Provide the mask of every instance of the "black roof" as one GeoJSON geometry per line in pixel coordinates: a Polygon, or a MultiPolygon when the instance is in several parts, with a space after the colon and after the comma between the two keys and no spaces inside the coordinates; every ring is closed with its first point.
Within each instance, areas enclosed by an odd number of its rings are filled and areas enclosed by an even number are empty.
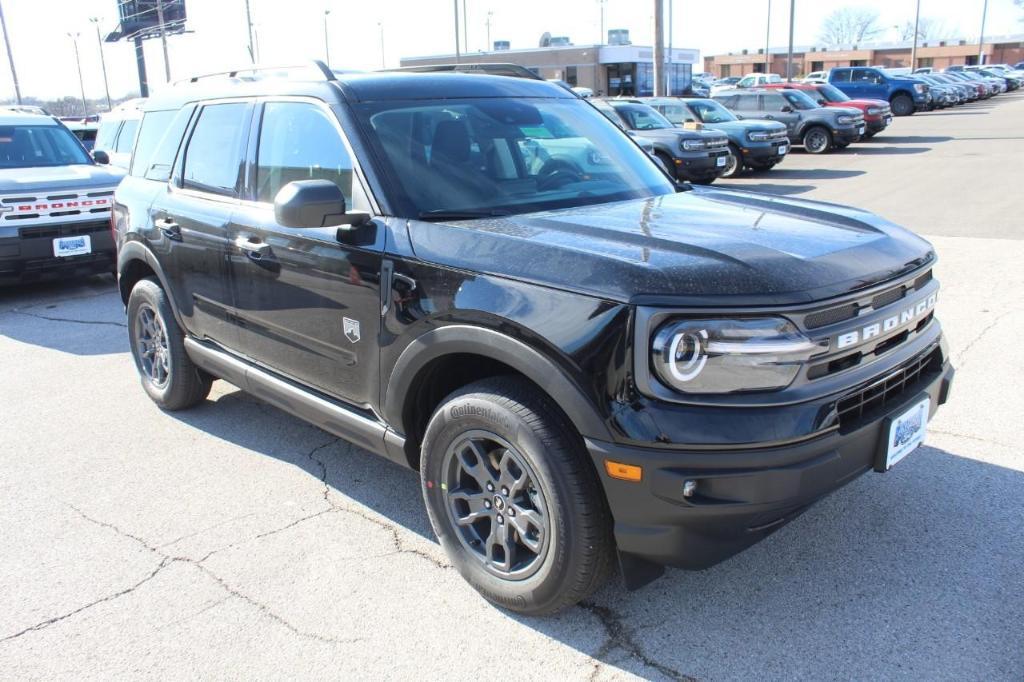
{"type": "Polygon", "coordinates": [[[351,102],[385,101],[390,100],[485,98],[491,97],[576,99],[575,95],[556,84],[540,80],[479,74],[392,72],[360,73],[336,72],[334,81],[321,77],[311,78],[312,72],[262,78],[240,76],[209,77],[178,83],[165,89],[145,102],[141,108],[145,111],[179,108],[186,103],[214,99],[253,96],[309,96],[327,100],[337,98],[339,92],[351,102]]]}

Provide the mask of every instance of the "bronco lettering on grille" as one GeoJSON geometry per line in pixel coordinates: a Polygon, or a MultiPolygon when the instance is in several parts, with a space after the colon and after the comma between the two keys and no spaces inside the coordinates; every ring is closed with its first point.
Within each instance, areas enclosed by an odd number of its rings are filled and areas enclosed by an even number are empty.
{"type": "Polygon", "coordinates": [[[834,346],[838,349],[842,349],[895,330],[921,318],[934,308],[937,300],[937,293],[934,293],[912,305],[879,320],[852,331],[840,334],[835,337],[834,346]]]}

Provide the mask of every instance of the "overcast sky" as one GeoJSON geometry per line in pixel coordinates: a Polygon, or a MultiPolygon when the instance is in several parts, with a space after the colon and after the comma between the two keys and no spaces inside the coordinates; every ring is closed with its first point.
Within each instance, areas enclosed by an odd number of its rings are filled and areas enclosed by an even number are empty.
{"type": "MultiPolygon", "coordinates": [[[[359,69],[380,68],[381,56],[378,22],[383,26],[385,63],[396,67],[400,57],[454,52],[453,0],[250,0],[263,63],[287,63],[324,57],[323,9],[331,9],[328,25],[332,66],[359,69]]],[[[104,33],[116,27],[116,0],[1,0],[23,95],[45,98],[79,94],[70,32],[78,32],[86,96],[102,97],[103,89],[95,30],[88,18],[100,17],[104,33]]],[[[486,17],[491,10],[491,39],[510,40],[513,48],[535,47],[542,31],[569,36],[577,45],[598,42],[601,3],[597,0],[466,0],[470,51],[486,47],[486,17]]],[[[248,63],[244,0],[186,0],[190,34],[169,38],[171,79],[248,63]]],[[[706,54],[763,46],[769,0],[674,0],[673,42],[676,47],[695,48],[706,54]]],[[[823,17],[836,8],[854,5],[878,10],[885,40],[897,39],[896,25],[912,19],[916,0],[796,0],[796,44],[810,44],[816,41],[823,17]]],[[[983,0],[921,0],[922,15],[942,20],[952,36],[975,40],[980,30],[983,0]]],[[[605,28],[629,28],[634,44],[651,44],[651,0],[605,0],[605,28]]],[[[121,96],[138,87],[133,52],[129,43],[104,44],[112,96],[121,96]]],[[[986,35],[1024,34],[1023,11],[1009,0],[989,0],[986,35]]],[[[789,1],[772,1],[771,45],[784,46],[787,40],[789,1]]],[[[164,84],[164,66],[159,40],[145,42],[151,89],[164,84]]],[[[0,99],[14,98],[13,85],[5,56],[0,52],[0,99]]]]}

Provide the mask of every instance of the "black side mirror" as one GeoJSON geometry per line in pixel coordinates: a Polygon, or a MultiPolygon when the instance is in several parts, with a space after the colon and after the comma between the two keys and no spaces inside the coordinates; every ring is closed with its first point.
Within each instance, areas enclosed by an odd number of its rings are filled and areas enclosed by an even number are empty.
{"type": "Polygon", "coordinates": [[[92,151],[92,157],[95,162],[99,164],[106,165],[110,164],[110,159],[108,154],[104,151],[100,150],[92,151]]]}
{"type": "Polygon", "coordinates": [[[793,111],[793,107],[789,105],[785,105],[779,110],[783,113],[792,113],[793,111]]]}
{"type": "Polygon", "coordinates": [[[341,190],[335,183],[325,179],[292,181],[280,189],[275,198],[274,207],[276,222],[284,227],[299,228],[320,227],[361,224],[370,218],[364,213],[347,213],[345,199],[341,190]]]}

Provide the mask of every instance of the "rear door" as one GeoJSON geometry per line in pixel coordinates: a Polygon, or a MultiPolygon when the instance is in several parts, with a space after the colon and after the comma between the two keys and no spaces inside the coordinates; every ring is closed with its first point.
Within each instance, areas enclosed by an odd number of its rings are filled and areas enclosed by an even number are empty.
{"type": "Polygon", "coordinates": [[[236,341],[232,319],[232,292],[229,280],[230,272],[227,260],[230,254],[229,228],[232,215],[239,203],[245,154],[254,102],[246,100],[228,100],[206,103],[197,111],[165,191],[157,196],[150,209],[151,247],[161,261],[176,303],[187,329],[195,336],[211,340],[230,348],[236,341]]]}
{"type": "Polygon", "coordinates": [[[276,223],[273,202],[280,189],[293,180],[328,179],[340,185],[349,209],[374,214],[350,148],[335,113],[321,101],[302,98],[282,98],[263,101],[257,109],[250,146],[246,199],[235,215],[230,236],[230,264],[232,270],[240,352],[268,368],[358,406],[370,406],[377,397],[378,337],[381,315],[380,291],[384,230],[374,222],[347,231],[334,227],[288,228],[276,223]]]}
{"type": "Polygon", "coordinates": [[[797,135],[801,118],[801,114],[791,102],[780,92],[774,91],[761,93],[761,108],[764,112],[764,118],[778,121],[786,125],[788,134],[792,140],[797,135]]]}
{"type": "Polygon", "coordinates": [[[736,95],[732,105],[729,105],[736,113],[739,118],[750,119],[762,118],[765,112],[761,108],[761,104],[758,93],[752,92],[750,93],[741,93],[736,95]]]}

